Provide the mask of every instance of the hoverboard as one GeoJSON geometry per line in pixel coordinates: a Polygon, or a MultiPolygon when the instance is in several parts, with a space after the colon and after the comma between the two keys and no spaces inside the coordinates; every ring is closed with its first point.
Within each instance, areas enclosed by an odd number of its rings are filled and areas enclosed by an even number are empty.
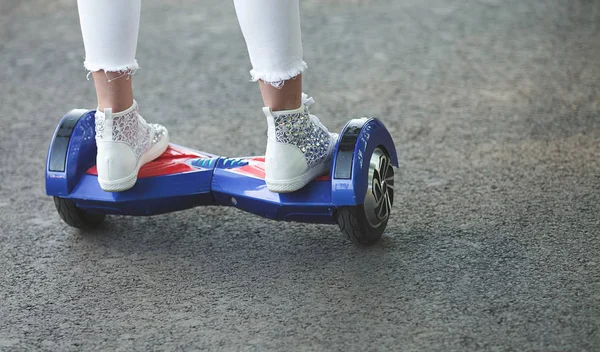
{"type": "Polygon", "coordinates": [[[204,205],[231,206],[273,220],[329,224],[338,224],[342,232],[356,244],[367,245],[378,241],[387,225],[394,198],[394,167],[399,167],[396,150],[391,136],[381,121],[375,118],[360,118],[350,120],[339,135],[329,173],[317,178],[300,190],[292,193],[272,193],[266,188],[264,156],[232,158],[219,156],[173,144],[157,159],[144,165],[139,171],[137,183],[130,190],[114,193],[103,191],[98,184],[96,171],[95,110],[74,109],[67,113],[61,120],[52,138],[46,163],[46,194],[53,197],[59,216],[70,226],[83,229],[95,228],[103,222],[107,214],[145,216],[166,213],[204,205]]]}

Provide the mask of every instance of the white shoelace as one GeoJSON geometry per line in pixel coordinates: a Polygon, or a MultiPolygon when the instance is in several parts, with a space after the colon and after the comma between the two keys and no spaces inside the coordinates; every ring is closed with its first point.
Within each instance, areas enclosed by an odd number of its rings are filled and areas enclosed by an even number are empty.
{"type": "Polygon", "coordinates": [[[308,95],[304,93],[302,93],[302,103],[307,107],[309,107],[315,103],[314,99],[312,97],[308,97],[308,95]]]}
{"type": "MultiPolygon", "coordinates": [[[[312,97],[308,97],[308,95],[304,93],[302,93],[302,102],[307,108],[314,104],[316,102],[315,101],[312,97]]],[[[329,132],[327,128],[323,125],[318,117],[309,113],[309,115],[313,122],[322,129],[328,132],[329,132]]]]}

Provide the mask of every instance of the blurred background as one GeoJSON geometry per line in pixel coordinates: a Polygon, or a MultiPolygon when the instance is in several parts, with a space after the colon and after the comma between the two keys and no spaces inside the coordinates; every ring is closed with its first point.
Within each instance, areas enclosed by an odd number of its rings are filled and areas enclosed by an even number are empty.
{"type": "MultiPolygon", "coordinates": [[[[301,0],[304,52],[309,68],[304,75],[304,90],[317,101],[311,109],[331,130],[340,130],[350,117],[379,116],[393,135],[401,161],[396,178],[396,203],[383,240],[373,248],[356,248],[340,236],[338,227],[269,222],[231,209],[205,207],[149,218],[111,217],[105,226],[92,234],[69,229],[58,217],[51,199],[44,194],[44,167],[48,143],[61,116],[73,107],[95,108],[95,93],[82,65],[84,54],[75,0],[0,1],[0,207],[0,350],[144,350],[155,349],[367,351],[373,350],[448,351],[487,350],[600,350],[600,2],[595,0],[518,1],[514,0],[301,0]]],[[[264,154],[266,129],[258,87],[249,81],[250,63],[231,1],[144,0],[137,57],[142,68],[132,77],[143,117],[167,125],[173,142],[217,154],[234,156],[264,154]]]]}

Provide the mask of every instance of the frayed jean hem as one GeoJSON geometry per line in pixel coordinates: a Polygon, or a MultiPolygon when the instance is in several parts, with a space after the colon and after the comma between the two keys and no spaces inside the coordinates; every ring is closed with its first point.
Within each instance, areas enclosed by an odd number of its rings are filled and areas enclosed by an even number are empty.
{"type": "Polygon", "coordinates": [[[139,66],[136,59],[133,63],[125,65],[102,65],[90,62],[86,60],[84,64],[85,69],[88,71],[87,78],[94,72],[102,71],[102,69],[105,73],[110,72],[122,73],[120,75],[113,78],[109,78],[108,82],[110,82],[123,77],[129,77],[133,75],[139,68],[139,66]]]}
{"type": "Polygon", "coordinates": [[[307,67],[306,62],[302,61],[294,66],[294,67],[284,71],[266,72],[261,71],[253,69],[250,71],[251,77],[251,81],[255,82],[259,80],[274,87],[279,89],[279,88],[283,87],[285,81],[296,77],[302,73],[307,67]]]}

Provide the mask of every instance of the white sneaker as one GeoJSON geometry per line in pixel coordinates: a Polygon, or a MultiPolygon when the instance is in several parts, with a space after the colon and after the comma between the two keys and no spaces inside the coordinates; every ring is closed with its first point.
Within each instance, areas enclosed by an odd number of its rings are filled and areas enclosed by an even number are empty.
{"type": "Polygon", "coordinates": [[[133,187],[136,182],[139,169],[145,164],[159,157],[168,148],[168,131],[164,126],[157,124],[149,124],[139,115],[137,103],[134,101],[132,106],[124,111],[113,114],[112,109],[108,108],[101,112],[97,110],[95,116],[95,124],[97,151],[97,163],[98,181],[103,191],[114,192],[124,191],[133,187]]]}
{"type": "Polygon", "coordinates": [[[298,109],[274,112],[268,107],[263,108],[268,124],[268,138],[265,159],[266,184],[270,191],[280,193],[292,192],[302,188],[315,178],[329,171],[333,152],[338,135],[333,133],[329,133],[316,116],[310,114],[308,108],[315,101],[302,94],[302,104],[298,109]]]}

